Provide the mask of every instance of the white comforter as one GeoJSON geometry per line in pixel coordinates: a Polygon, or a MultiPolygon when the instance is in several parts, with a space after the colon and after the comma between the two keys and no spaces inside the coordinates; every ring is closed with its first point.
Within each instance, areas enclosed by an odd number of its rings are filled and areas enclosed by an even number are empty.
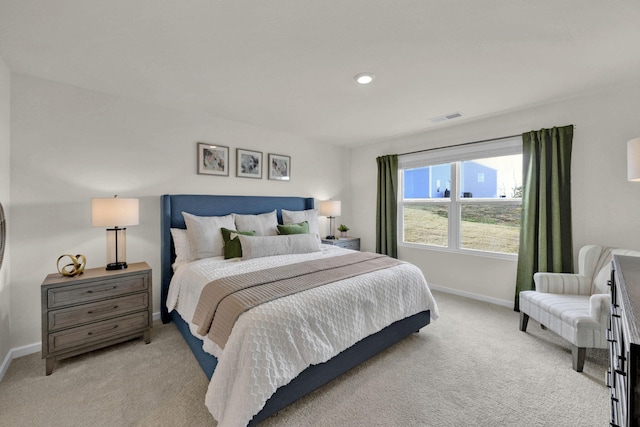
{"type": "Polygon", "coordinates": [[[319,287],[260,305],[246,312],[238,319],[223,352],[212,340],[197,334],[191,322],[202,288],[212,280],[220,277],[318,258],[342,255],[351,251],[323,244],[322,251],[310,254],[277,256],[247,260],[214,258],[204,259],[180,266],[176,271],[171,282],[167,302],[169,312],[175,308],[190,324],[192,333],[204,341],[203,349],[217,357],[218,361],[205,398],[206,405],[220,426],[246,426],[253,416],[259,412],[272,394],[280,387],[287,384],[308,366],[325,362],[360,340],[407,316],[429,309],[432,321],[438,318],[438,307],[419,268],[407,263],[319,287]]]}

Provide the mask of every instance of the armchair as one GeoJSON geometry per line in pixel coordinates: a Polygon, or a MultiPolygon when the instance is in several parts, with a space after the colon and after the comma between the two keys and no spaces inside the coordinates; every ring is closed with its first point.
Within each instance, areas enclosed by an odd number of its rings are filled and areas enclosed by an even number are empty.
{"type": "Polygon", "coordinates": [[[578,260],[578,274],[538,272],[534,274],[535,290],[520,292],[520,330],[525,332],[530,317],[539,322],[542,327],[548,328],[571,343],[573,369],[578,372],[582,372],[587,348],[608,348],[606,333],[609,324],[610,308],[610,291],[607,283],[610,278],[610,261],[613,254],[633,256],[640,256],[640,252],[621,249],[615,249],[594,245],[589,245],[580,249],[578,260]]]}

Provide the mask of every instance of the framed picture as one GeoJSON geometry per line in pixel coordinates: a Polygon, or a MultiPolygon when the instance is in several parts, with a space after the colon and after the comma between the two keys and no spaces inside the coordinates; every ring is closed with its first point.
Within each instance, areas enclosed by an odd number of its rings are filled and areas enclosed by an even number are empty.
{"type": "Polygon", "coordinates": [[[269,165],[268,166],[268,179],[275,180],[286,181],[290,181],[291,165],[291,160],[290,156],[286,156],[277,154],[273,154],[269,153],[268,158],[269,165]]]}
{"type": "Polygon", "coordinates": [[[237,166],[236,167],[236,176],[239,177],[255,178],[260,179],[262,178],[262,152],[247,150],[238,148],[236,151],[237,166]]]}
{"type": "Polygon", "coordinates": [[[229,147],[198,142],[197,147],[198,152],[197,157],[198,166],[197,171],[198,174],[229,176],[229,147]]]}

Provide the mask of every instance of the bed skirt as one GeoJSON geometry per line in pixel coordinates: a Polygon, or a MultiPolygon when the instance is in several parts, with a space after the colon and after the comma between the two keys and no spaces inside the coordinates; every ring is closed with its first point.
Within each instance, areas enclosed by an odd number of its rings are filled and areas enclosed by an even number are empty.
{"type": "MultiPolygon", "coordinates": [[[[262,410],[254,416],[249,425],[254,425],[260,422],[309,393],[396,343],[430,323],[430,311],[427,310],[397,321],[374,334],[363,339],[326,362],[308,367],[289,383],[276,391],[266,403],[262,410]]],[[[217,364],[217,359],[212,355],[205,352],[202,348],[202,341],[191,334],[189,326],[175,310],[170,313],[172,319],[188,344],[206,376],[210,379],[217,364]]]]}

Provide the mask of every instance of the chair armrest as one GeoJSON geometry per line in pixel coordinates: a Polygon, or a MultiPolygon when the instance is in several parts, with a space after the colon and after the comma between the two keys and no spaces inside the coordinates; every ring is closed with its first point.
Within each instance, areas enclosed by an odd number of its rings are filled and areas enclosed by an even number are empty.
{"type": "Polygon", "coordinates": [[[558,273],[538,272],[533,276],[536,289],[539,292],[561,294],[591,295],[591,282],[583,275],[566,273],[558,273]]]}
{"type": "Polygon", "coordinates": [[[590,298],[590,316],[596,320],[602,325],[608,325],[609,320],[610,316],[610,308],[611,300],[609,294],[593,294],[590,298]]]}

